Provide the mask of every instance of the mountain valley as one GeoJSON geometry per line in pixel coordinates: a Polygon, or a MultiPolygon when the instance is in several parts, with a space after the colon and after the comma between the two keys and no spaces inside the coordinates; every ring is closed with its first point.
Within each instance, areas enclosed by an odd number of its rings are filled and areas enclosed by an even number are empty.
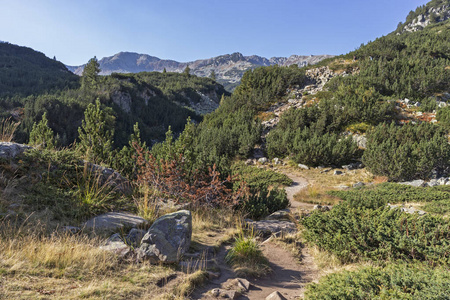
{"type": "Polygon", "coordinates": [[[94,57],[84,66],[69,67],[30,48],[0,42],[0,299],[264,299],[268,300],[293,299],[449,299],[450,289],[450,0],[433,0],[409,13],[394,31],[345,54],[264,58],[237,53],[185,63],[125,51],[99,60],[94,57]]]}

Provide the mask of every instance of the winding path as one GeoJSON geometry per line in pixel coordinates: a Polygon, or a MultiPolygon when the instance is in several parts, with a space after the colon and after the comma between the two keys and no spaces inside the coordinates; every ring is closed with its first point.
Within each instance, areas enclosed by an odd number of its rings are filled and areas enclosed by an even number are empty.
{"type": "MultiPolygon", "coordinates": [[[[261,248],[265,256],[269,261],[272,272],[263,278],[257,278],[249,279],[252,285],[248,293],[238,298],[239,299],[259,300],[264,299],[273,292],[277,291],[283,295],[286,299],[296,299],[303,297],[305,286],[318,278],[318,269],[314,262],[313,258],[308,252],[308,248],[303,248],[300,261],[290,251],[277,244],[273,243],[270,239],[262,244],[261,248]]],[[[207,291],[218,287],[227,280],[236,276],[230,268],[224,261],[227,249],[222,248],[216,256],[216,260],[220,269],[221,273],[220,277],[212,280],[204,287],[197,291],[192,295],[194,299],[216,299],[207,293],[207,291]]],[[[285,188],[289,200],[291,204],[291,209],[306,209],[311,210],[313,206],[312,204],[296,202],[293,196],[308,185],[307,180],[301,176],[286,172],[282,172],[293,180],[293,184],[285,188]]]]}

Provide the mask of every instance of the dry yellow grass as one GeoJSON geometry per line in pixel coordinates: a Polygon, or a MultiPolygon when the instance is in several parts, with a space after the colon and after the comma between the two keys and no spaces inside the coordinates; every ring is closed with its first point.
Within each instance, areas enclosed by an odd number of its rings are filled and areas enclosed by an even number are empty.
{"type": "MultiPolygon", "coordinates": [[[[344,186],[351,187],[354,183],[361,182],[373,182],[375,178],[371,173],[364,169],[354,170],[346,171],[348,170],[336,169],[343,172],[343,175],[333,175],[334,169],[324,173],[319,173],[323,170],[318,169],[300,170],[294,167],[287,167],[285,171],[293,173],[305,178],[308,182],[308,187],[302,190],[294,196],[294,199],[299,202],[303,202],[310,203],[328,205],[334,205],[339,203],[339,199],[331,196],[327,194],[327,191],[336,190],[344,186]]],[[[383,180],[379,176],[377,180],[383,180]]]]}
{"type": "Polygon", "coordinates": [[[202,246],[212,246],[217,248],[223,244],[223,243],[231,241],[237,232],[236,225],[241,223],[241,218],[230,210],[223,209],[219,210],[209,209],[211,210],[198,210],[193,213],[193,232],[192,237],[193,247],[199,247],[199,251],[202,246]]]}
{"type": "Polygon", "coordinates": [[[359,263],[355,263],[345,264],[341,263],[339,259],[333,254],[328,252],[322,251],[316,246],[312,246],[308,248],[310,254],[314,257],[314,261],[317,266],[319,270],[319,277],[325,276],[329,274],[334,273],[340,272],[345,270],[350,271],[354,271],[359,269],[365,266],[372,265],[367,262],[359,263]]]}
{"type": "MultiPolygon", "coordinates": [[[[124,261],[120,259],[113,253],[100,249],[101,239],[84,235],[75,235],[64,233],[58,233],[48,234],[44,227],[33,224],[18,226],[3,220],[0,224],[0,299],[150,299],[158,298],[165,299],[182,299],[207,278],[204,270],[194,271],[191,275],[175,270],[174,266],[152,265],[145,262],[124,261]],[[156,284],[171,275],[177,275],[168,284],[162,287],[156,284]]],[[[216,227],[211,218],[208,224],[208,216],[197,216],[194,212],[194,231],[199,235],[201,231],[216,227]]]]}
{"type": "Polygon", "coordinates": [[[45,232],[35,226],[31,228],[18,228],[3,221],[0,225],[0,273],[1,291],[0,298],[7,299],[42,299],[46,298],[63,299],[76,299],[80,298],[93,299],[138,299],[142,296],[151,293],[159,293],[165,291],[155,286],[158,280],[171,273],[175,272],[173,269],[161,266],[152,266],[146,263],[121,262],[115,255],[99,248],[100,240],[95,238],[65,234],[54,234],[47,236],[45,232]]]}
{"type": "Polygon", "coordinates": [[[0,122],[0,141],[5,142],[11,142],[14,137],[15,132],[17,128],[20,124],[20,122],[14,122],[14,121],[10,116],[9,118],[3,119],[0,122]]]}

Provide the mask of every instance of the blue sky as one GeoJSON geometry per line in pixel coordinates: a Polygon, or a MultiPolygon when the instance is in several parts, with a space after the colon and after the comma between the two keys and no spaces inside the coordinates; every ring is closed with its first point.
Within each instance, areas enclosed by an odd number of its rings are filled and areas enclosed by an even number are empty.
{"type": "Polygon", "coordinates": [[[428,2],[419,0],[296,0],[221,0],[126,0],[0,0],[0,40],[32,48],[69,65],[81,65],[94,56],[100,58],[124,51],[143,53],[166,59],[172,59],[183,62],[237,52],[247,55],[260,55],[264,57],[319,54],[339,54],[346,53],[369,41],[393,31],[400,21],[404,21],[408,12],[428,2]]]}

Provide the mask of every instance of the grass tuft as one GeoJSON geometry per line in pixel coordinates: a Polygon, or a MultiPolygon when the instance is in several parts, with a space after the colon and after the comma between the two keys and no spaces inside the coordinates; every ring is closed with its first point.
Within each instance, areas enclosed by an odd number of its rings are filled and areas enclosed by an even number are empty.
{"type": "Polygon", "coordinates": [[[246,238],[243,230],[241,229],[235,240],[232,247],[226,255],[225,260],[231,265],[232,265],[236,275],[245,277],[250,276],[258,277],[266,274],[270,272],[268,260],[264,257],[262,252],[256,239],[256,236],[252,230],[246,238]]]}
{"type": "Polygon", "coordinates": [[[10,116],[9,118],[3,119],[0,122],[0,141],[5,142],[10,142],[13,140],[15,132],[17,128],[20,124],[20,122],[14,122],[12,118],[10,116]]]}

